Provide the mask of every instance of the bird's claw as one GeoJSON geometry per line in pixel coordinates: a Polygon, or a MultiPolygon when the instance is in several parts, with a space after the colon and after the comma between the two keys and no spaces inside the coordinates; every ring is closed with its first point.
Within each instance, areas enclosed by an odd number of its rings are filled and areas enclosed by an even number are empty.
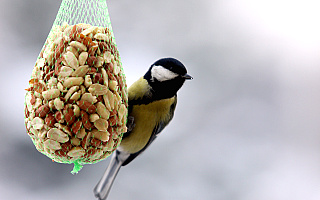
{"type": "Polygon", "coordinates": [[[131,132],[135,126],[134,119],[134,117],[132,116],[128,116],[127,123],[126,127],[127,125],[127,132],[131,132]]]}

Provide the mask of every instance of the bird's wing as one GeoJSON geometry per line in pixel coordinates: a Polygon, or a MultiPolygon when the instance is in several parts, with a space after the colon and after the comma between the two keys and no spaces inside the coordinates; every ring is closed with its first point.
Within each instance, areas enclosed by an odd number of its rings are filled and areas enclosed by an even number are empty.
{"type": "Polygon", "coordinates": [[[148,148],[152,142],[156,139],[159,134],[169,123],[172,120],[176,106],[177,102],[177,98],[175,98],[175,100],[172,104],[170,108],[170,111],[168,119],[166,121],[162,121],[154,127],[153,131],[150,138],[144,148],[143,148],[139,151],[135,153],[131,154],[130,155],[124,162],[122,165],[123,166],[127,165],[128,164],[134,159],[148,148]]]}

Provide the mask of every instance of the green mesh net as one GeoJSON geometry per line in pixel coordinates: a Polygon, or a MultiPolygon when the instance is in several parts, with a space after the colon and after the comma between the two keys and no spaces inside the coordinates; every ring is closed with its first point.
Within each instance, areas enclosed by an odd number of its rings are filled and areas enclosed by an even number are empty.
{"type": "Polygon", "coordinates": [[[127,109],[128,105],[126,81],[110,22],[106,0],[63,0],[51,30],[34,66],[25,98],[25,123],[27,132],[38,151],[44,154],[56,162],[74,164],[72,173],[76,173],[81,169],[83,164],[92,164],[107,158],[118,146],[122,138],[122,133],[126,132],[127,109]]]}

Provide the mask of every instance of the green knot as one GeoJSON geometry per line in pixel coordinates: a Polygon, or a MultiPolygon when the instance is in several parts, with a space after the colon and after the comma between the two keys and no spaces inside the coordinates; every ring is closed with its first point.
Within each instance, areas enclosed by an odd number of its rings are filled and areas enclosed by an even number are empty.
{"type": "Polygon", "coordinates": [[[73,175],[78,173],[83,167],[81,164],[80,165],[78,161],[75,161],[73,162],[74,166],[73,170],[71,172],[73,175]]]}

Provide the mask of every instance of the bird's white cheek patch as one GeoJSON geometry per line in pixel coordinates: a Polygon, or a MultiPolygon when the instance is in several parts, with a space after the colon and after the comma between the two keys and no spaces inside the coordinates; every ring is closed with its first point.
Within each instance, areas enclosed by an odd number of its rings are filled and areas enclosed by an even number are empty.
{"type": "Polygon", "coordinates": [[[153,66],[153,68],[151,70],[151,74],[152,80],[156,79],[161,82],[164,81],[170,80],[173,79],[179,75],[161,66],[153,66]]]}

